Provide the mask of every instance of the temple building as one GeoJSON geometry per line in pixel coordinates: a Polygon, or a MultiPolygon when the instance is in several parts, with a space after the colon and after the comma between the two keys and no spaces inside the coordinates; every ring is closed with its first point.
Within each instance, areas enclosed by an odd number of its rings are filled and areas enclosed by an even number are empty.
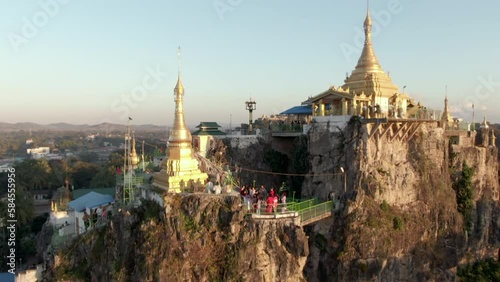
{"type": "Polygon", "coordinates": [[[407,94],[400,92],[398,87],[392,81],[390,77],[382,68],[373,49],[371,35],[372,21],[368,9],[364,25],[365,38],[363,50],[356,66],[350,76],[346,77],[343,85],[337,88],[334,85],[327,90],[317,95],[310,98],[309,101],[312,105],[312,116],[344,115],[361,115],[367,118],[381,117],[396,118],[408,118],[412,115],[415,115],[416,111],[422,107],[414,103],[407,94]]]}
{"type": "MultiPolygon", "coordinates": [[[[167,150],[166,161],[163,162],[160,172],[154,174],[154,178],[153,185],[172,193],[179,193],[191,185],[202,184],[208,178],[207,174],[202,172],[199,168],[197,159],[194,156],[194,151],[191,144],[192,140],[191,134],[185,123],[183,107],[184,87],[181,80],[180,70],[180,66],[179,67],[178,80],[174,90],[175,111],[173,128],[170,131],[170,135],[167,144],[167,150]]],[[[180,65],[180,48],[179,50],[179,65],[180,65]]]]}
{"type": "Polygon", "coordinates": [[[226,136],[227,135],[218,128],[222,127],[215,122],[202,122],[195,128],[199,129],[192,133],[193,139],[194,148],[201,156],[206,157],[207,152],[215,142],[218,137],[226,136]]]}

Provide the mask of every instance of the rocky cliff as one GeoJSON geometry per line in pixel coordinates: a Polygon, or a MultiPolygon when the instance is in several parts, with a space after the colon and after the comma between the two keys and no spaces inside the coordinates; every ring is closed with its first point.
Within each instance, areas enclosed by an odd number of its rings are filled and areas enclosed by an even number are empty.
{"type": "Polygon", "coordinates": [[[369,123],[354,117],[349,122],[329,120],[312,124],[306,138],[297,138],[299,142],[278,144],[272,139],[227,140],[219,145],[226,155],[225,163],[246,168],[238,173],[241,183],[270,183],[277,186],[284,178],[292,188],[300,179],[303,198],[318,197],[325,200],[330,193],[334,192],[335,210],[332,217],[302,228],[289,221],[251,221],[246,219],[238,196],[221,196],[197,194],[166,196],[164,209],[148,201],[140,208],[121,211],[110,224],[76,240],[73,246],[59,253],[54,277],[62,280],[99,281],[387,281],[452,281],[456,279],[457,266],[486,257],[496,257],[500,243],[500,216],[497,147],[476,146],[474,133],[445,131],[432,122],[406,124],[399,122],[385,124],[369,123]],[[298,174],[306,174],[305,178],[284,177],[260,173],[268,170],[298,174]],[[277,152],[288,146],[293,152],[277,152]]]}
{"type": "Polygon", "coordinates": [[[446,132],[435,123],[425,123],[405,128],[400,124],[387,125],[377,128],[377,124],[367,124],[358,119],[354,118],[347,123],[329,122],[315,123],[309,131],[309,147],[312,177],[307,177],[303,189],[305,196],[317,196],[325,198],[330,191],[335,193],[338,207],[333,217],[306,229],[310,239],[310,254],[305,272],[308,281],[369,281],[373,280],[392,281],[441,281],[454,279],[457,265],[476,259],[495,255],[500,245],[500,210],[498,202],[498,173],[497,148],[474,146],[474,136],[465,132],[446,132]],[[472,168],[470,211],[457,202],[463,199],[457,194],[465,165],[472,168]],[[469,229],[465,221],[472,222],[469,229]]]}
{"type": "Polygon", "coordinates": [[[302,270],[305,264],[308,253],[307,237],[301,228],[289,220],[263,221],[253,221],[245,217],[239,196],[194,194],[169,195],[164,198],[166,208],[160,208],[155,202],[145,201],[141,207],[130,210],[123,210],[106,226],[90,231],[86,235],[76,239],[73,245],[58,254],[53,278],[60,280],[77,281],[304,281],[302,270]]]}

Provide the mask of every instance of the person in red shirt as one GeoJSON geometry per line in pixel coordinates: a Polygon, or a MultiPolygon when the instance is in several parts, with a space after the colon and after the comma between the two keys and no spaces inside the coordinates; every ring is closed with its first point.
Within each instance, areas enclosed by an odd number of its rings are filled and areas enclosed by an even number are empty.
{"type": "Polygon", "coordinates": [[[278,207],[278,196],[276,195],[274,195],[273,200],[273,212],[275,212],[276,214],[278,207]]]}
{"type": "Polygon", "coordinates": [[[274,203],[274,197],[273,197],[270,195],[269,195],[266,202],[267,206],[266,207],[266,211],[267,213],[271,213],[273,209],[274,203]]]}

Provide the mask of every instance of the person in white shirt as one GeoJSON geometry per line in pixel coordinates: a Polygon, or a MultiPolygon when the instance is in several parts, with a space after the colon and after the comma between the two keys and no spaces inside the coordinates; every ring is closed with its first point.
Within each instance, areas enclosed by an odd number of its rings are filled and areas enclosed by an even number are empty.
{"type": "Polygon", "coordinates": [[[213,187],[215,195],[216,194],[220,194],[221,192],[221,185],[220,187],[219,182],[216,182],[216,185],[213,187]]]}

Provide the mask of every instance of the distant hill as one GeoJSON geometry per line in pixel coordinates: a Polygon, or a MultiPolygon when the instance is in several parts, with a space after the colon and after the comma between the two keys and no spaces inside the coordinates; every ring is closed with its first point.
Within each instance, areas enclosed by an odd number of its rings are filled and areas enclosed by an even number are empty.
{"type": "MultiPolygon", "coordinates": [[[[20,123],[10,123],[0,122],[0,132],[30,131],[82,131],[101,132],[126,131],[126,125],[120,124],[104,123],[92,125],[85,124],[81,125],[77,125],[65,123],[55,123],[44,125],[30,122],[20,123]]],[[[150,124],[144,125],[133,125],[133,130],[138,131],[166,131],[167,126],[161,126],[150,124]]]]}

